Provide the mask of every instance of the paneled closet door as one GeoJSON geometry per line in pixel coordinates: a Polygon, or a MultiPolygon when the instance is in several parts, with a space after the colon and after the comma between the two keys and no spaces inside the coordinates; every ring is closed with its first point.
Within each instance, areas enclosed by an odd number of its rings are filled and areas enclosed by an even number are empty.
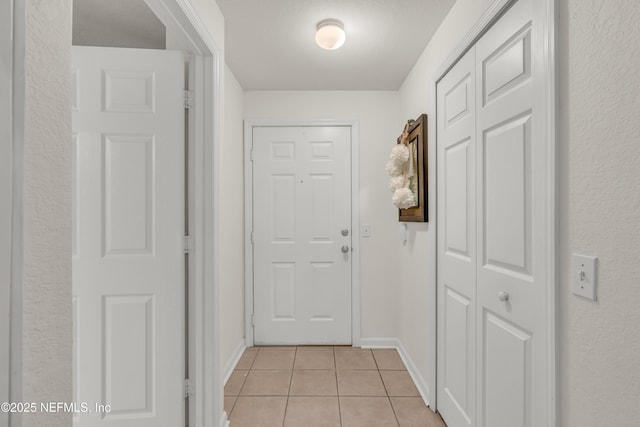
{"type": "Polygon", "coordinates": [[[476,379],[476,329],[475,325],[476,313],[476,164],[475,81],[475,49],[472,48],[449,72],[437,85],[437,114],[438,210],[438,348],[438,409],[449,426],[475,426],[476,379]]]}
{"type": "Polygon", "coordinates": [[[438,408],[449,427],[471,426],[486,427],[535,427],[547,425],[550,408],[549,389],[549,341],[547,295],[549,269],[545,249],[548,245],[549,155],[546,141],[544,59],[541,7],[532,0],[519,0],[513,4],[440,81],[437,86],[438,236],[438,408]]]}
{"type": "Polygon", "coordinates": [[[535,65],[542,63],[533,54],[542,50],[537,44],[539,30],[533,20],[533,0],[518,0],[476,44],[477,208],[477,357],[478,427],[532,427],[546,425],[546,330],[545,292],[546,288],[544,239],[548,232],[545,228],[547,191],[546,184],[546,145],[541,111],[535,103],[541,91],[535,87],[540,80],[535,65]]]}

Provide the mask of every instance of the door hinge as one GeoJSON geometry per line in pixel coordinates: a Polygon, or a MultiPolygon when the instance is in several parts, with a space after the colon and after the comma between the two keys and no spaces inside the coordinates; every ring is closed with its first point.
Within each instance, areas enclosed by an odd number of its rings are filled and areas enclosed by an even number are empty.
{"type": "Polygon", "coordinates": [[[184,107],[185,109],[189,109],[193,107],[194,105],[194,91],[190,90],[185,90],[183,91],[184,101],[184,107]]]}
{"type": "Polygon", "coordinates": [[[184,253],[187,254],[192,252],[194,248],[194,243],[193,241],[188,234],[184,234],[184,240],[183,245],[184,253]]]}
{"type": "Polygon", "coordinates": [[[188,398],[193,395],[193,385],[191,380],[189,379],[185,379],[184,382],[184,397],[185,399],[188,398]]]}
{"type": "Polygon", "coordinates": [[[254,243],[254,233],[255,232],[251,231],[250,236],[250,241],[253,246],[254,243]]]}
{"type": "Polygon", "coordinates": [[[251,315],[251,326],[254,327],[255,327],[255,315],[253,312],[251,315]]]}
{"type": "Polygon", "coordinates": [[[253,162],[254,160],[253,155],[254,151],[252,147],[250,150],[250,161],[253,162]]]}

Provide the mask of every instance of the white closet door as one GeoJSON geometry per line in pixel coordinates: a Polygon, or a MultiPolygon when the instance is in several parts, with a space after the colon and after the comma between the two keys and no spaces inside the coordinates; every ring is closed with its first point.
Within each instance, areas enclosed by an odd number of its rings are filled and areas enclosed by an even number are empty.
{"type": "Polygon", "coordinates": [[[471,426],[486,427],[535,427],[547,425],[549,412],[549,342],[547,296],[548,265],[545,250],[548,244],[549,157],[544,118],[545,81],[541,65],[544,61],[543,36],[537,6],[533,0],[519,0],[490,28],[437,85],[438,133],[438,407],[449,427],[471,426]]]}
{"type": "Polygon", "coordinates": [[[449,72],[437,85],[437,118],[438,204],[438,338],[438,409],[450,426],[472,426],[475,420],[476,374],[475,368],[476,336],[475,322],[476,314],[476,194],[475,179],[476,175],[475,90],[475,52],[472,48],[449,72]]]}
{"type": "Polygon", "coordinates": [[[534,25],[533,0],[520,0],[476,43],[477,183],[477,257],[478,261],[477,290],[477,310],[478,425],[485,427],[534,427],[546,425],[545,394],[547,389],[546,351],[547,345],[546,316],[545,236],[549,233],[545,227],[547,191],[546,184],[546,144],[542,119],[543,115],[536,105],[536,83],[540,81],[533,52],[541,49],[535,45],[539,29],[534,25]]]}

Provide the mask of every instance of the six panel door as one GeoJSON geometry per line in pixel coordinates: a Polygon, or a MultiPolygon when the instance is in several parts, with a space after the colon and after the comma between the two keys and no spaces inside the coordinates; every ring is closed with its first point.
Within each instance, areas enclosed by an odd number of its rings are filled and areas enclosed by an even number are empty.
{"type": "Polygon", "coordinates": [[[351,344],[351,129],[345,126],[314,127],[253,127],[253,226],[254,292],[254,340],[256,344],[351,344]]]}
{"type": "Polygon", "coordinates": [[[88,403],[90,412],[75,414],[75,426],[175,427],[184,424],[183,382],[185,377],[184,298],[184,109],[183,105],[184,61],[182,53],[155,50],[73,47],[73,91],[73,261],[74,401],[88,403]]]}

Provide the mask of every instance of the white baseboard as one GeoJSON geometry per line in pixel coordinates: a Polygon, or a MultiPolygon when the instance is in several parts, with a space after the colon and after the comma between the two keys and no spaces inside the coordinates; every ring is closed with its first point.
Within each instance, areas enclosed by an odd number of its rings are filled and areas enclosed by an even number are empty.
{"type": "Polygon", "coordinates": [[[430,407],[430,388],[419,371],[400,340],[396,338],[361,338],[361,347],[364,348],[378,349],[383,348],[392,348],[397,350],[417,388],[426,405],[430,407]]]}
{"type": "MultiPolygon", "coordinates": [[[[246,348],[246,342],[244,338],[239,341],[239,342],[225,366],[223,373],[223,388],[225,384],[226,384],[243,354],[246,348]]],[[[230,427],[230,421],[226,412],[227,411],[223,411],[220,421],[219,426],[222,427],[230,427]]]]}
{"type": "Polygon", "coordinates": [[[220,421],[219,426],[222,427],[229,427],[230,425],[230,421],[225,411],[223,411],[220,421]]]}
{"type": "Polygon", "coordinates": [[[246,348],[244,337],[240,341],[234,350],[231,356],[227,362],[223,371],[223,380],[224,378],[223,386],[227,382],[240,359],[246,348]]]}

